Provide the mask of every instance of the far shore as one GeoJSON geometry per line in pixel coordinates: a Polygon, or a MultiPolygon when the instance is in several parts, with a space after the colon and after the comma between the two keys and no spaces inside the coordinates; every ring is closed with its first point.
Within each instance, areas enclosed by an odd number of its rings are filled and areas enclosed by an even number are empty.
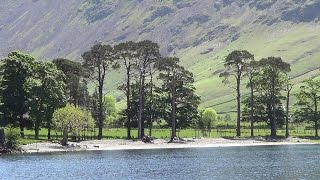
{"type": "Polygon", "coordinates": [[[95,140],[76,142],[69,142],[68,147],[62,146],[58,143],[48,142],[36,143],[24,145],[21,147],[23,153],[42,153],[61,152],[84,151],[97,151],[120,150],[126,150],[149,149],[164,149],[195,148],[220,147],[252,146],[258,146],[281,145],[289,145],[312,144],[319,144],[306,139],[294,138],[290,138],[281,140],[273,141],[274,140],[269,141],[262,138],[256,138],[250,139],[238,138],[232,139],[216,138],[210,139],[206,138],[198,139],[187,138],[182,141],[172,143],[168,143],[169,139],[157,139],[152,143],[144,143],[140,141],[126,140],[119,139],[115,140],[95,140]]]}

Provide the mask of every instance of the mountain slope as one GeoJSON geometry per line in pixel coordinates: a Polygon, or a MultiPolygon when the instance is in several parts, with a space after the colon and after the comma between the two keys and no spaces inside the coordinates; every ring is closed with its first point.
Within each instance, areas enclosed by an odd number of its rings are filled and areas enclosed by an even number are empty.
{"type": "MultiPolygon", "coordinates": [[[[4,0],[0,7],[0,55],[4,56],[11,50],[18,49],[28,52],[39,58],[46,59],[65,57],[81,61],[80,55],[87,50],[96,42],[102,42],[112,44],[130,40],[137,41],[145,39],[150,39],[160,44],[162,55],[172,55],[180,57],[184,65],[195,74],[197,91],[202,97],[203,106],[214,106],[219,112],[233,110],[233,103],[226,103],[218,106],[214,105],[234,99],[233,90],[223,85],[218,76],[223,69],[223,58],[231,51],[235,49],[246,49],[256,55],[256,59],[268,56],[280,56],[292,65],[292,71],[290,75],[295,82],[299,82],[303,77],[319,76],[320,56],[320,0],[203,0],[199,1],[193,0],[178,0],[156,1],[143,0],[127,1],[105,0],[70,0],[66,1],[60,0],[51,1],[37,0],[26,0],[22,1],[4,0]]],[[[110,75],[107,91],[113,91],[116,84],[121,83],[121,78],[115,72],[110,75]]]]}

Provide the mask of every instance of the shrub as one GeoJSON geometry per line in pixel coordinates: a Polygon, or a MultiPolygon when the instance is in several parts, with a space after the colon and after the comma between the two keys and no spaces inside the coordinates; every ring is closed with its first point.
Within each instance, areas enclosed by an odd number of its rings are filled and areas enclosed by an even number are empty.
{"type": "Polygon", "coordinates": [[[6,129],[5,136],[6,137],[5,140],[5,147],[9,148],[10,149],[17,149],[18,147],[18,140],[20,136],[20,134],[19,130],[10,127],[6,129]]]}

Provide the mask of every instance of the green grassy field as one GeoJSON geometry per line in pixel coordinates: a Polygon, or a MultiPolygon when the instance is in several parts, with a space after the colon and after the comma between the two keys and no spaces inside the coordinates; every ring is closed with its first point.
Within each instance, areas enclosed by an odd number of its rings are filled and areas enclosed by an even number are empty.
{"type": "MultiPolygon", "coordinates": [[[[177,136],[183,138],[201,137],[212,138],[220,138],[218,137],[229,138],[234,137],[236,134],[235,129],[225,128],[211,129],[211,132],[203,132],[193,129],[186,129],[178,130],[177,136]]],[[[103,129],[103,139],[125,139],[127,134],[126,128],[114,128],[110,129],[103,129]]],[[[25,130],[25,139],[20,139],[19,144],[26,144],[36,142],[47,141],[47,129],[41,129],[40,134],[40,140],[34,140],[34,131],[30,130],[25,130]]],[[[308,138],[312,138],[314,135],[314,130],[307,129],[305,126],[296,126],[290,130],[290,136],[295,137],[308,138]]],[[[153,129],[151,135],[156,138],[165,139],[171,137],[171,129],[153,129]]],[[[265,128],[261,128],[262,127],[254,129],[254,135],[257,137],[262,136],[266,136],[270,134],[270,130],[265,128]]],[[[61,131],[51,131],[51,140],[60,140],[62,136],[61,131]]],[[[86,140],[95,139],[98,131],[98,129],[94,130],[96,131],[90,132],[86,132],[86,140]]],[[[250,128],[242,128],[242,132],[241,137],[247,138],[250,137],[250,128]]],[[[285,136],[285,129],[278,129],[278,136],[285,136]]],[[[137,129],[133,129],[131,132],[132,136],[135,137],[137,136],[137,129]]],[[[145,128],[145,133],[149,135],[149,130],[145,128]]],[[[69,138],[72,136],[70,134],[69,138]]]]}

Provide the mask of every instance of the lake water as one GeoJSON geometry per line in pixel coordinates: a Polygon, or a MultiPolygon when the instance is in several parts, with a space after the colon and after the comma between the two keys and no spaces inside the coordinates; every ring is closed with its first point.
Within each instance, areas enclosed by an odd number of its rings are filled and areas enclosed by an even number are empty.
{"type": "Polygon", "coordinates": [[[107,179],[212,179],[320,179],[320,145],[290,145],[288,146],[268,146],[246,147],[201,148],[181,149],[141,150],[103,151],[78,152],[42,154],[16,155],[4,155],[0,156],[0,179],[107,179]]]}

